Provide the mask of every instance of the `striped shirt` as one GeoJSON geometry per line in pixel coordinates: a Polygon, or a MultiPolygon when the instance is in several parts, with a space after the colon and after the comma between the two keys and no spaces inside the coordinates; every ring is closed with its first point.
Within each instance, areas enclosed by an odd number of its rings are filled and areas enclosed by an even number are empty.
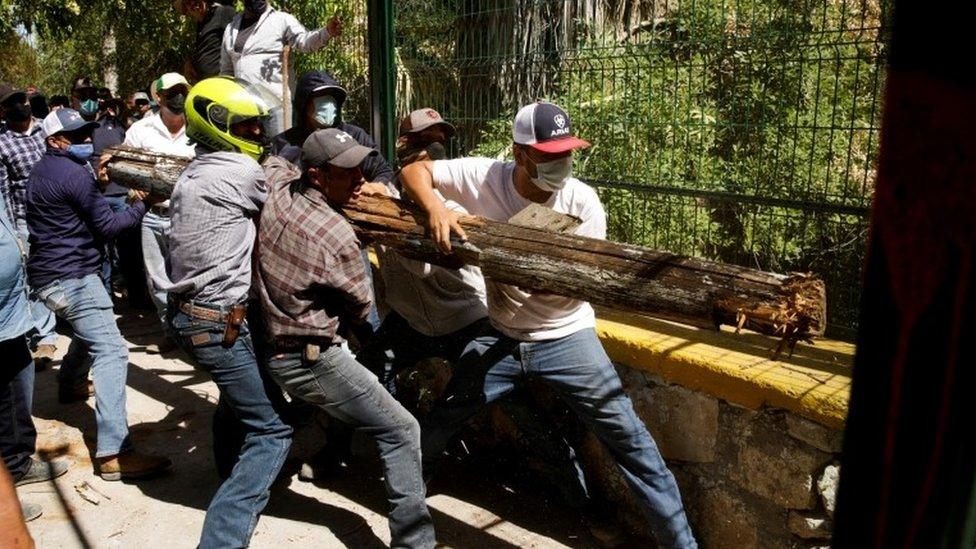
{"type": "Polygon", "coordinates": [[[32,168],[40,159],[46,150],[45,135],[41,127],[40,121],[35,119],[31,128],[26,134],[13,131],[6,127],[0,128],[0,191],[6,204],[6,208],[9,218],[14,222],[26,220],[26,214],[25,203],[27,182],[32,168]]]}
{"type": "Polygon", "coordinates": [[[231,306],[247,300],[251,282],[251,258],[256,232],[255,221],[267,196],[264,172],[254,159],[239,153],[227,152],[209,152],[196,157],[180,175],[171,198],[171,226],[167,235],[169,254],[167,269],[169,280],[158,280],[153,272],[153,281],[158,287],[183,298],[221,306],[231,306]]]}
{"type": "MultiPolygon", "coordinates": [[[[318,337],[338,343],[343,339],[337,334],[341,324],[350,323],[357,325],[365,323],[373,301],[372,287],[363,262],[359,242],[350,224],[338,213],[329,206],[321,193],[311,187],[300,190],[294,178],[281,178],[272,182],[269,197],[261,216],[257,253],[256,286],[270,337],[318,337]]],[[[285,163],[276,157],[272,162],[285,163]]]]}

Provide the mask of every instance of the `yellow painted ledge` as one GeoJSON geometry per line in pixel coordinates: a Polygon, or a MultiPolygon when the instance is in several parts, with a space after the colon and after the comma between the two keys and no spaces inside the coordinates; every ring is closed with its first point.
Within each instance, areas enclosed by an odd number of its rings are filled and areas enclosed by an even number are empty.
{"type": "Polygon", "coordinates": [[[772,338],[752,333],[735,334],[728,330],[717,332],[635,315],[603,311],[598,314],[597,332],[612,361],[655,374],[670,382],[752,409],[767,405],[786,410],[833,428],[842,428],[846,417],[850,386],[850,374],[854,351],[853,344],[829,340],[817,340],[816,345],[798,344],[792,357],[787,357],[785,353],[776,361],[772,360],[770,348],[777,344],[772,338]]]}

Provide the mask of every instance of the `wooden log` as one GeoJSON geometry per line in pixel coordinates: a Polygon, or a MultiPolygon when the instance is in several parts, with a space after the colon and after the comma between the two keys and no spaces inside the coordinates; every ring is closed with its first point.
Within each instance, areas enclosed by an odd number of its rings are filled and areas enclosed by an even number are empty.
{"type": "MultiPolygon", "coordinates": [[[[726,324],[784,338],[780,345],[821,336],[826,325],[826,298],[824,282],[812,274],[796,273],[785,275],[687,257],[640,247],[466,216],[460,220],[473,246],[458,248],[450,255],[441,254],[424,233],[422,212],[413,204],[383,196],[367,195],[341,209],[362,238],[389,246],[409,257],[456,268],[460,263],[478,265],[486,278],[529,289],[580,298],[607,307],[716,327],[726,324]]],[[[109,177],[120,184],[168,196],[186,159],[151,154],[141,150],[109,149],[113,157],[108,164],[109,177]]]]}

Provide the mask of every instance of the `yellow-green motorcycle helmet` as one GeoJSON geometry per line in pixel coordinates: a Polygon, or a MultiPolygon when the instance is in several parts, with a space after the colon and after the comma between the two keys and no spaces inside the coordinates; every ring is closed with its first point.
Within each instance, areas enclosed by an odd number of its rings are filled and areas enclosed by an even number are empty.
{"type": "Polygon", "coordinates": [[[280,101],[270,94],[247,82],[229,77],[221,76],[202,80],[192,87],[186,99],[185,106],[187,129],[187,136],[194,141],[215,151],[231,151],[243,153],[260,162],[266,152],[271,139],[269,122],[281,113],[280,101]],[[231,134],[233,124],[256,118],[262,123],[263,133],[259,141],[231,134]]]}

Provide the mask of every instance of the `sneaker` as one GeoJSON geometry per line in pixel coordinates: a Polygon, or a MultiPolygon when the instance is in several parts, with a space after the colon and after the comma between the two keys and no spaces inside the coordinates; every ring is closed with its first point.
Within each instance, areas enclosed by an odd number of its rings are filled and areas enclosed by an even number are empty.
{"type": "Polygon", "coordinates": [[[124,479],[136,479],[145,478],[156,475],[170,468],[173,462],[168,458],[141,453],[131,450],[126,452],[96,459],[98,473],[105,481],[116,481],[124,479]]]}
{"type": "Polygon", "coordinates": [[[58,401],[62,404],[67,404],[86,400],[90,397],[94,395],[94,386],[90,380],[72,387],[59,386],[58,393],[58,401]]]}
{"type": "Polygon", "coordinates": [[[43,461],[31,459],[31,463],[27,472],[15,482],[15,486],[20,486],[35,483],[48,481],[58,477],[66,473],[69,467],[67,462],[63,460],[43,461]]]}
{"type": "Polygon", "coordinates": [[[21,509],[25,522],[30,522],[42,516],[43,510],[40,504],[29,502],[20,501],[21,509]]]}

